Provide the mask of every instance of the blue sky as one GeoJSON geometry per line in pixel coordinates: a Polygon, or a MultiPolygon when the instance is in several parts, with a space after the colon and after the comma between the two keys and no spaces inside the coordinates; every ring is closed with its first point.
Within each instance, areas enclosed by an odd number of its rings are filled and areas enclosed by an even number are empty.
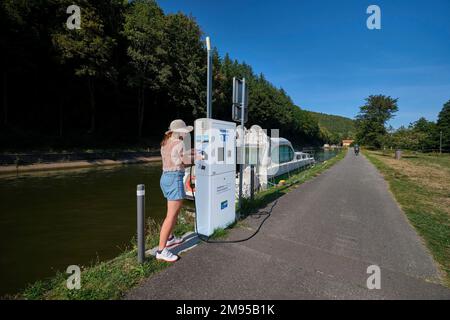
{"type": "Polygon", "coordinates": [[[228,51],[231,57],[250,64],[256,73],[263,73],[274,85],[285,89],[297,105],[305,109],[353,118],[369,94],[383,94],[398,98],[400,111],[391,123],[394,127],[406,125],[422,116],[430,120],[435,120],[444,103],[450,99],[450,0],[393,0],[387,1],[341,0],[159,0],[160,5],[167,14],[180,11],[195,17],[205,34],[209,35],[222,56],[228,51]],[[381,7],[381,30],[369,30],[366,26],[367,15],[366,10],[371,3],[381,7]]]}

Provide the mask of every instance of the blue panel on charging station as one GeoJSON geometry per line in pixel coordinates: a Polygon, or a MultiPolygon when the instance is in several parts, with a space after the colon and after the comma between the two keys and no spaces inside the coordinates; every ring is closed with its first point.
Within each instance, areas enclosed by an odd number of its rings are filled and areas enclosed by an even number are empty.
{"type": "Polygon", "coordinates": [[[221,210],[223,210],[227,208],[228,206],[228,201],[223,201],[221,204],[221,210]]]}

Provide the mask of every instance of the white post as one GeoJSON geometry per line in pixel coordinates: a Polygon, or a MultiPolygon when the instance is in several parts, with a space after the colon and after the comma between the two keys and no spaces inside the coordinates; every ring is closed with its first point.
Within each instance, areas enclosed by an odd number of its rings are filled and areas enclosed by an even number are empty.
{"type": "Polygon", "coordinates": [[[245,116],[246,94],[246,83],[245,78],[243,78],[242,83],[242,95],[241,118],[241,125],[242,129],[241,140],[241,160],[239,176],[239,214],[238,218],[240,218],[242,209],[243,186],[243,179],[245,160],[245,126],[244,128],[245,122],[245,116]]]}
{"type": "Polygon", "coordinates": [[[207,56],[207,118],[212,118],[212,87],[213,67],[212,58],[211,47],[210,38],[206,36],[207,56]]]}

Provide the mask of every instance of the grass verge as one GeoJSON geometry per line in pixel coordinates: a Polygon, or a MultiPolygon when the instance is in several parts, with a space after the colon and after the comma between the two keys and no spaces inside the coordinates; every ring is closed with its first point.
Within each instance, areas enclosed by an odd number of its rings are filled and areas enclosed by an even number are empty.
{"type": "Polygon", "coordinates": [[[390,189],[411,223],[424,240],[435,260],[440,266],[445,275],[445,284],[450,287],[450,155],[444,155],[440,156],[435,154],[406,153],[400,161],[394,159],[393,154],[374,151],[364,151],[365,155],[377,168],[383,175],[389,184],[390,189]]]}
{"type": "MultiPolygon", "coordinates": [[[[83,269],[81,275],[81,290],[69,290],[66,286],[68,275],[64,273],[58,273],[55,277],[42,281],[38,281],[31,285],[22,293],[11,298],[34,300],[103,300],[120,299],[129,290],[151,275],[160,271],[170,266],[170,264],[158,262],[154,259],[148,259],[142,266],[136,260],[137,252],[135,240],[131,246],[115,259],[109,261],[97,263],[83,269]]],[[[307,170],[287,177],[283,185],[276,186],[257,194],[254,200],[245,200],[243,204],[243,217],[247,214],[254,212],[287,193],[298,185],[318,175],[345,157],[345,152],[340,152],[337,156],[323,163],[318,164],[307,170]]],[[[183,209],[175,230],[176,236],[194,230],[194,216],[183,209]]],[[[146,248],[152,248],[157,246],[159,238],[159,225],[149,220],[147,226],[147,233],[146,248]]],[[[215,232],[211,239],[224,239],[228,234],[229,230],[220,229],[215,232]]],[[[240,227],[242,222],[237,222],[231,227],[240,227]]]]}
{"type": "MultiPolygon", "coordinates": [[[[37,300],[108,300],[119,299],[129,290],[151,275],[170,266],[170,264],[159,262],[154,259],[146,259],[145,263],[141,265],[137,262],[137,251],[135,239],[130,247],[117,257],[109,261],[97,263],[83,269],[81,275],[81,290],[68,290],[66,284],[68,274],[59,272],[55,277],[45,280],[36,282],[28,287],[23,293],[12,298],[18,299],[37,300]]],[[[175,235],[182,235],[194,229],[194,224],[193,217],[184,210],[180,215],[178,223],[175,230],[175,235]]],[[[146,248],[153,248],[158,244],[159,236],[159,226],[152,220],[148,220],[147,227],[147,231],[146,248]]]]}

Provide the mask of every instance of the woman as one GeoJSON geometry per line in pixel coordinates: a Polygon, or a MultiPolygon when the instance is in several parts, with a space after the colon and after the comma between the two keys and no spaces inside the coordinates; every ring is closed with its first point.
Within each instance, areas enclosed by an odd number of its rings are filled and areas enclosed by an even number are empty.
{"type": "Polygon", "coordinates": [[[193,130],[193,126],[187,126],[183,120],[174,120],[161,143],[161,152],[163,164],[163,173],[161,177],[160,184],[164,196],[167,200],[167,214],[161,229],[159,247],[156,256],[158,260],[169,262],[175,262],[180,258],[176,255],[171,253],[168,249],[183,242],[183,240],[174,236],[173,231],[185,197],[185,193],[183,179],[185,172],[185,166],[191,164],[191,154],[184,155],[184,147],[183,138],[193,130]]]}

